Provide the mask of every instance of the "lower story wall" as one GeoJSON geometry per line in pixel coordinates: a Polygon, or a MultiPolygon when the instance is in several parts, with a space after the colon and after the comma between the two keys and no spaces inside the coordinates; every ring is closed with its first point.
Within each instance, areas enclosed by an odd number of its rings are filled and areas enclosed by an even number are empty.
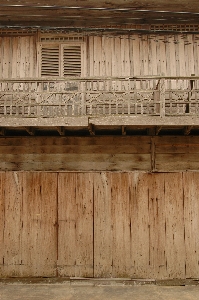
{"type": "Polygon", "coordinates": [[[0,276],[59,276],[152,278],[156,279],[191,278],[199,277],[199,184],[199,172],[194,171],[186,172],[165,172],[153,173],[146,171],[110,172],[106,171],[100,172],[64,172],[1,171],[0,177],[0,276]]]}

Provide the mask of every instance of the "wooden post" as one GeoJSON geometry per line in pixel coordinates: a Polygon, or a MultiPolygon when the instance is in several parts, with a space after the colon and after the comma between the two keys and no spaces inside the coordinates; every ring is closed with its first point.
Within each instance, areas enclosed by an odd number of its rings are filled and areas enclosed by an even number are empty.
{"type": "Polygon", "coordinates": [[[160,81],[160,86],[159,84],[160,92],[160,117],[165,117],[165,78],[161,78],[160,81]]]}

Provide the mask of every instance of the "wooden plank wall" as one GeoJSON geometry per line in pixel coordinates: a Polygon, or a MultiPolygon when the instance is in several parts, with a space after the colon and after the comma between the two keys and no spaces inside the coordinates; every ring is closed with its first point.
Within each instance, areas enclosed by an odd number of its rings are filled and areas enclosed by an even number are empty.
{"type": "Polygon", "coordinates": [[[36,77],[36,36],[18,36],[16,37],[0,37],[0,78],[17,78],[32,77],[36,77]]]}
{"type": "Polygon", "coordinates": [[[0,218],[1,222],[0,233],[0,276],[44,276],[123,277],[160,279],[187,278],[199,278],[199,252],[198,248],[199,240],[198,230],[199,222],[199,191],[198,184],[199,172],[155,173],[140,172],[73,172],[49,173],[43,172],[0,172],[0,188],[1,202],[0,218]]]}
{"type": "Polygon", "coordinates": [[[0,170],[3,171],[94,171],[153,171],[158,172],[197,171],[199,170],[199,138],[196,136],[157,136],[153,137],[147,136],[102,136],[80,137],[35,137],[0,137],[0,170]]]}
{"type": "Polygon", "coordinates": [[[155,165],[155,170],[160,172],[162,171],[166,171],[170,172],[174,171],[191,170],[199,170],[199,138],[196,136],[186,136],[188,137],[180,136],[164,136],[155,138],[155,159],[154,157],[155,165]]]}
{"type": "Polygon", "coordinates": [[[34,173],[12,172],[0,172],[1,184],[1,203],[0,218],[1,222],[0,239],[1,244],[0,251],[0,276],[10,277],[15,276],[56,276],[57,249],[56,226],[55,226],[57,214],[56,201],[57,195],[56,174],[52,173],[34,173]]]}
{"type": "Polygon", "coordinates": [[[109,36],[97,37],[98,36],[89,37],[88,56],[88,75],[93,76],[133,76],[156,75],[177,76],[191,76],[191,74],[199,75],[199,61],[198,57],[199,53],[198,49],[199,43],[199,36],[197,35],[186,34],[166,35],[157,35],[153,34],[149,35],[138,35],[134,35],[113,37],[109,36]]]}
{"type": "Polygon", "coordinates": [[[93,183],[94,175],[91,173],[59,173],[58,176],[58,231],[58,272],[59,276],[86,277],[93,277],[93,235],[93,183]]]}
{"type": "MultiPolygon", "coordinates": [[[[199,53],[198,49],[199,43],[199,35],[193,34],[159,35],[152,34],[144,35],[133,34],[135,35],[115,36],[108,35],[104,36],[89,36],[87,44],[86,66],[87,72],[86,76],[135,76],[154,75],[181,76],[191,76],[191,74],[199,75],[199,53]]],[[[36,77],[37,62],[37,36],[32,36],[0,37],[0,78],[32,77],[36,77]]]]}
{"type": "Polygon", "coordinates": [[[199,269],[198,262],[199,256],[198,249],[199,237],[197,233],[199,224],[198,185],[199,173],[168,173],[152,174],[140,173],[102,173],[96,175],[94,200],[95,198],[94,223],[94,230],[95,234],[94,247],[94,273],[96,277],[117,277],[150,278],[162,279],[167,278],[197,278],[199,274],[199,269]]]}
{"type": "Polygon", "coordinates": [[[146,137],[114,137],[102,136],[97,138],[87,137],[65,137],[61,138],[57,137],[40,137],[26,138],[22,137],[18,138],[0,138],[0,170],[20,170],[31,171],[35,170],[40,171],[57,171],[61,170],[76,171],[94,171],[109,170],[113,171],[128,170],[148,170],[151,168],[150,153],[150,138],[146,137]]]}

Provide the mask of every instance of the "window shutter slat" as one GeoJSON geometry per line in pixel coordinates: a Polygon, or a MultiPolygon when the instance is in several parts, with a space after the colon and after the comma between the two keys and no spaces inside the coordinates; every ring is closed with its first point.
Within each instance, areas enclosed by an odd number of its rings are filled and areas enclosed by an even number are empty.
{"type": "Polygon", "coordinates": [[[51,47],[43,46],[41,49],[41,75],[44,76],[59,76],[59,46],[55,46],[51,47]]]}
{"type": "Polygon", "coordinates": [[[77,45],[66,45],[68,46],[64,46],[63,53],[63,75],[66,76],[81,76],[81,46],[77,45]]]}

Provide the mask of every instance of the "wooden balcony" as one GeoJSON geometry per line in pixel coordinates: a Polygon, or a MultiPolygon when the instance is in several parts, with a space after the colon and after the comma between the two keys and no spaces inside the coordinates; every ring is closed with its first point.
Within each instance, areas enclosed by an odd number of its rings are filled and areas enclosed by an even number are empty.
{"type": "Polygon", "coordinates": [[[128,78],[122,77],[98,77],[57,79],[53,78],[21,79],[0,79],[0,126],[88,126],[89,124],[105,126],[127,125],[140,126],[173,126],[177,125],[184,126],[199,126],[199,77],[167,77],[149,76],[147,77],[132,77],[128,78]]]}

